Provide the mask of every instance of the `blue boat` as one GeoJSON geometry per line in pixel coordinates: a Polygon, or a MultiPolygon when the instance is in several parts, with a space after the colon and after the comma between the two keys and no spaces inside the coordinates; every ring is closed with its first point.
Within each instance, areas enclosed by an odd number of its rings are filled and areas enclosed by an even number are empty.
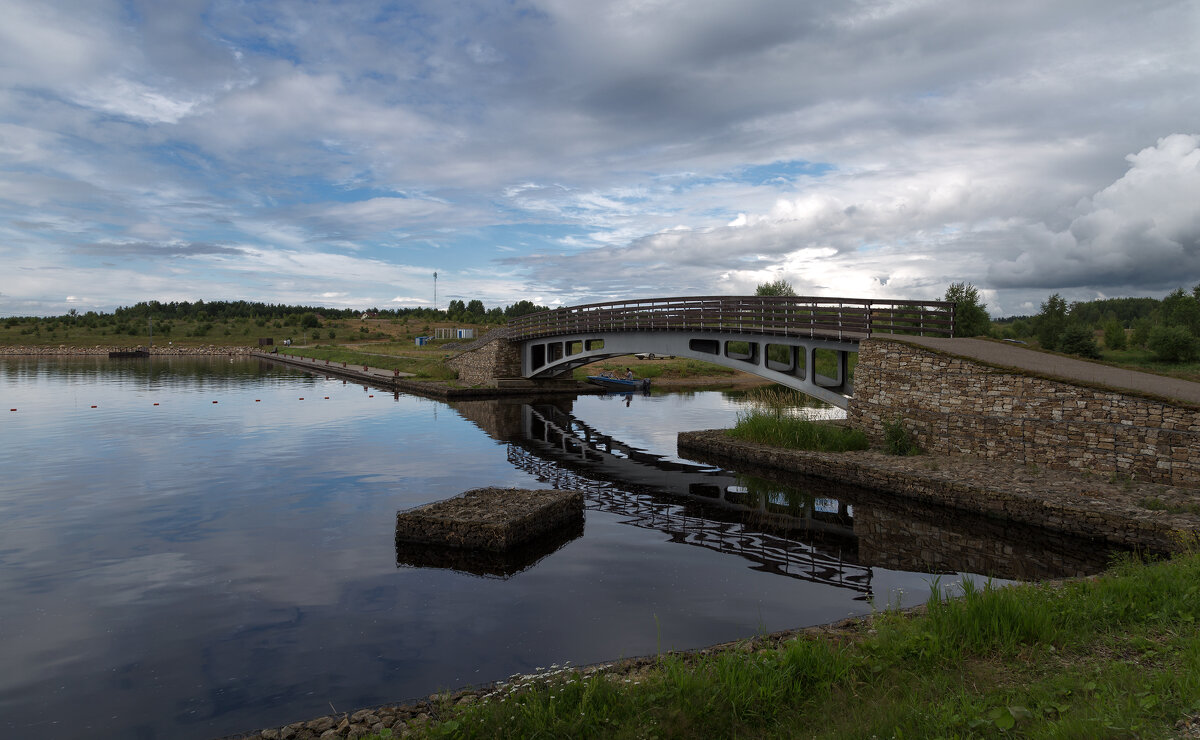
{"type": "Polygon", "coordinates": [[[651,383],[649,378],[627,380],[615,377],[603,376],[588,376],[587,381],[611,391],[622,392],[648,391],[651,383]]]}

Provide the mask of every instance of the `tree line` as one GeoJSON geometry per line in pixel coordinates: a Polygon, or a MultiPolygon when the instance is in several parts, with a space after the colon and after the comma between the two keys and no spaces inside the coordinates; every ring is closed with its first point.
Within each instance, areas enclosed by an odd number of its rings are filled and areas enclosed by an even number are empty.
{"type": "Polygon", "coordinates": [[[945,300],[956,300],[956,336],[985,336],[1018,341],[1034,341],[1043,349],[1094,359],[1101,358],[1101,342],[1105,351],[1148,350],[1156,360],[1173,363],[1192,362],[1200,358],[1200,284],[1189,292],[1180,287],[1163,298],[1131,297],[1068,302],[1058,293],[1052,294],[1042,303],[1038,314],[990,321],[976,289],[969,283],[955,283],[947,291],[945,300]]]}
{"type": "MultiPolygon", "coordinates": [[[[1156,360],[1174,363],[1200,360],[1200,284],[1188,292],[1181,287],[1161,299],[1146,297],[1131,297],[1068,302],[1057,292],[1049,296],[1035,316],[1018,316],[992,321],[976,287],[967,281],[949,285],[942,300],[955,302],[955,335],[962,337],[987,337],[1019,341],[1034,341],[1043,349],[1094,359],[1101,358],[1101,341],[1105,350],[1118,351],[1133,349],[1149,350],[1156,360]]],[[[755,295],[778,296],[795,296],[792,286],[783,279],[759,285],[755,295]]]]}
{"type": "Polygon", "coordinates": [[[1163,298],[1120,298],[1068,303],[1059,293],[1051,295],[1041,304],[1039,314],[1029,317],[1017,317],[996,323],[996,333],[1000,338],[1035,339],[1042,348],[1093,358],[1100,358],[1099,334],[1106,350],[1146,349],[1158,360],[1176,363],[1200,360],[1200,284],[1189,292],[1179,287],[1163,298]]]}
{"type": "Polygon", "coordinates": [[[153,300],[116,308],[112,313],[92,311],[81,313],[75,309],[60,317],[12,317],[5,320],[10,326],[25,322],[54,321],[92,327],[132,323],[142,324],[151,319],[158,321],[196,321],[201,322],[243,320],[305,325],[312,323],[317,315],[331,321],[358,318],[364,314],[377,318],[411,319],[429,321],[451,321],[465,323],[503,323],[511,318],[551,309],[526,300],[521,300],[507,306],[487,309],[480,300],[451,300],[446,310],[421,307],[410,308],[359,309],[277,304],[246,301],[202,301],[162,302],[153,300]]]}

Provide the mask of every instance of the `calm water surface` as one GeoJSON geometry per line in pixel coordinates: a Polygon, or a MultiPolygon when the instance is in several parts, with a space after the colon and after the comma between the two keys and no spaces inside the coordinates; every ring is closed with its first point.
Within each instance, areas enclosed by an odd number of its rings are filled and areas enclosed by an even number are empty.
{"type": "Polygon", "coordinates": [[[802,480],[791,488],[683,461],[675,453],[677,431],[731,425],[743,401],[720,393],[590,398],[544,403],[442,403],[303,374],[265,362],[221,359],[142,360],[0,358],[0,471],[0,735],[38,737],[210,738],[478,683],[566,661],[579,664],[699,646],[866,613],[876,606],[923,601],[935,571],[950,583],[967,567],[981,573],[989,550],[1014,552],[1037,569],[1087,569],[1103,561],[1075,543],[1046,543],[1044,534],[1019,534],[1000,527],[982,555],[888,547],[918,532],[949,543],[967,526],[802,480]],[[482,486],[582,487],[588,500],[585,530],[515,563],[453,563],[396,547],[396,512],[482,486]]]}

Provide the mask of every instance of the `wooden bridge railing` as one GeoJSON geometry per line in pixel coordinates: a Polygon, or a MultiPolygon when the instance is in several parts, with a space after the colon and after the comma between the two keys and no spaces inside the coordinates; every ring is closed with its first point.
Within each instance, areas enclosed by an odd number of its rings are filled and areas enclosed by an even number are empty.
{"type": "Polygon", "coordinates": [[[509,321],[510,336],[517,340],[553,335],[619,331],[712,331],[856,340],[880,334],[912,334],[930,336],[953,336],[954,303],[939,301],[904,301],[803,297],[712,296],[708,297],[682,297],[608,302],[567,307],[518,317],[509,321]]]}

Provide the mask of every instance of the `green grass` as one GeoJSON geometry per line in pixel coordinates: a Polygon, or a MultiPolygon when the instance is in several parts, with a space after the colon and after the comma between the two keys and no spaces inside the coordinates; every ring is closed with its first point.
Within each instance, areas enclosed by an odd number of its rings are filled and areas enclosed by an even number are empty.
{"type": "MultiPolygon", "coordinates": [[[[414,349],[412,336],[425,333],[426,326],[413,322],[393,320],[373,320],[365,323],[357,319],[325,320],[316,328],[300,328],[299,315],[280,319],[235,318],[231,319],[155,319],[153,326],[153,339],[156,346],[171,343],[180,346],[215,345],[238,346],[256,346],[260,337],[273,339],[278,346],[288,337],[298,345],[331,341],[340,344],[354,344],[370,341],[372,350],[396,355],[414,349]]],[[[12,318],[0,320],[0,345],[46,346],[145,345],[149,343],[149,323],[143,320],[119,321],[110,314],[97,317],[12,318]]],[[[432,351],[451,340],[433,342],[432,351]]],[[[481,332],[487,327],[471,325],[481,332]]]]}
{"type": "Polygon", "coordinates": [[[344,362],[351,366],[368,366],[413,373],[417,379],[445,380],[457,379],[457,374],[445,365],[441,355],[419,356],[392,356],[331,345],[324,345],[310,348],[299,348],[291,347],[281,349],[281,353],[313,358],[340,364],[344,362]]]}
{"type": "Polygon", "coordinates": [[[631,361],[626,358],[615,359],[599,361],[577,369],[573,373],[574,379],[582,381],[588,376],[600,374],[605,371],[615,373],[624,378],[625,368],[632,367],[637,378],[667,379],[683,379],[734,376],[737,370],[696,360],[679,358],[671,360],[631,361]]]}
{"type": "Polygon", "coordinates": [[[889,454],[901,456],[909,456],[921,454],[922,451],[905,427],[900,419],[895,419],[889,422],[884,422],[884,446],[889,454]]]}
{"type": "Polygon", "coordinates": [[[743,391],[729,392],[727,395],[740,401],[761,409],[781,414],[786,409],[809,408],[827,408],[830,404],[798,391],[779,385],[770,385],[753,387],[743,391]]]}
{"type": "Polygon", "coordinates": [[[1106,363],[1128,368],[1194,381],[1200,381],[1200,363],[1171,363],[1155,360],[1153,352],[1142,348],[1134,348],[1125,350],[1101,350],[1101,359],[1106,363]]]}
{"type": "Polygon", "coordinates": [[[959,598],[945,599],[935,582],[926,614],[881,612],[863,629],[703,655],[663,655],[643,670],[630,674],[571,672],[528,679],[519,688],[507,687],[470,706],[443,706],[437,713],[438,721],[417,730],[417,737],[493,738],[778,737],[855,738],[955,738],[988,737],[1075,738],[1169,737],[1177,722],[1200,713],[1200,558],[1194,553],[1156,564],[1125,560],[1097,579],[1072,581],[1057,587],[1036,584],[997,588],[963,582],[959,598]]]}
{"type": "Polygon", "coordinates": [[[862,431],[838,425],[814,422],[804,418],[787,416],[781,413],[756,409],[739,413],[736,425],[726,432],[730,437],[784,448],[836,452],[867,449],[869,445],[867,438],[862,431]]]}

